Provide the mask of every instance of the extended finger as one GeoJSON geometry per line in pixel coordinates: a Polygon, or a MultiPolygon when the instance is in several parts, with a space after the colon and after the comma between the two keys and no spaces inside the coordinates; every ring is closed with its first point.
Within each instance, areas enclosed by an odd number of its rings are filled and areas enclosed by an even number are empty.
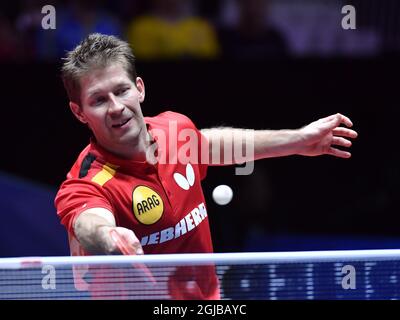
{"type": "Polygon", "coordinates": [[[345,147],[349,147],[353,144],[352,143],[350,140],[340,137],[334,137],[333,136],[331,145],[335,145],[345,147]]]}
{"type": "Polygon", "coordinates": [[[143,249],[139,240],[136,236],[133,231],[129,230],[129,239],[130,243],[134,248],[136,252],[136,254],[140,254],[139,255],[143,254],[143,249]]]}
{"type": "Polygon", "coordinates": [[[321,122],[326,123],[326,122],[330,123],[334,123],[337,126],[342,123],[346,125],[348,127],[352,127],[353,125],[352,121],[346,116],[343,115],[339,113],[332,115],[325,118],[321,119],[321,122]]]}
{"type": "Polygon", "coordinates": [[[339,113],[336,115],[340,118],[340,122],[338,123],[343,123],[348,127],[352,127],[353,125],[352,121],[346,116],[343,115],[339,113]]]}
{"type": "Polygon", "coordinates": [[[341,136],[349,138],[356,138],[358,135],[359,134],[355,131],[354,130],[342,127],[338,127],[334,129],[333,130],[333,134],[337,136],[341,136]]]}
{"type": "Polygon", "coordinates": [[[333,115],[328,116],[324,118],[319,119],[318,121],[321,122],[328,122],[333,120],[337,118],[337,114],[333,114],[333,115]]]}
{"type": "Polygon", "coordinates": [[[328,154],[337,157],[342,158],[346,158],[346,159],[351,157],[351,153],[346,151],[341,150],[333,147],[330,147],[330,148],[327,153],[328,154]]]}
{"type": "Polygon", "coordinates": [[[143,249],[140,243],[141,242],[138,242],[134,244],[135,250],[137,255],[143,255],[144,253],[143,249]]]}

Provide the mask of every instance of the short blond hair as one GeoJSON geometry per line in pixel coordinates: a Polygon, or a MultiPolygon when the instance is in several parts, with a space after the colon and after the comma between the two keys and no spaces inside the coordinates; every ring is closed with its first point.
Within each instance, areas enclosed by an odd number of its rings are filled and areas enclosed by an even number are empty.
{"type": "Polygon", "coordinates": [[[94,69],[106,67],[112,63],[121,63],[131,80],[135,83],[137,77],[135,63],[135,58],[131,48],[128,43],[114,36],[95,33],[88,36],[76,47],[67,53],[67,57],[63,58],[64,62],[61,71],[61,76],[70,101],[80,105],[80,93],[81,95],[80,81],[81,77],[94,69]]]}

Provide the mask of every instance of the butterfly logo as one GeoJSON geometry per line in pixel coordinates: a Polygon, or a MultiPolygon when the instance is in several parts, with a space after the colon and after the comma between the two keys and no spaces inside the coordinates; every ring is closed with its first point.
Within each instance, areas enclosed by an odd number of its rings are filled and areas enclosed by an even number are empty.
{"type": "Polygon", "coordinates": [[[186,166],[186,176],[181,175],[183,174],[177,173],[175,172],[173,176],[175,181],[181,188],[185,190],[189,190],[192,185],[193,187],[195,180],[195,175],[194,170],[190,163],[189,162],[186,166]]]}

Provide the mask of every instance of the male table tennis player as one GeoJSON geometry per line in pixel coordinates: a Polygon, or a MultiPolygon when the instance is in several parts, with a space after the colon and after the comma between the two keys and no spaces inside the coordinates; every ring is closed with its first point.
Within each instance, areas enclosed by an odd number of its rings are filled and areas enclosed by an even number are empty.
{"type": "MultiPolygon", "coordinates": [[[[109,233],[112,229],[138,254],[201,253],[213,253],[207,209],[200,181],[205,178],[207,169],[216,153],[225,154],[223,139],[246,135],[249,130],[230,128],[215,128],[199,130],[187,116],[169,110],[154,117],[143,117],[141,105],[145,98],[145,82],[136,74],[134,54],[128,44],[113,36],[91,34],[67,54],[62,69],[62,78],[70,101],[69,107],[78,120],[89,127],[92,137],[87,147],[81,152],[58,191],[55,201],[58,214],[69,235],[71,255],[108,254],[122,253],[109,233]],[[218,143],[219,148],[211,148],[218,143]]],[[[351,146],[350,138],[358,137],[349,118],[340,114],[334,114],[296,130],[253,130],[251,142],[254,152],[246,155],[246,161],[292,155],[316,156],[326,154],[347,159],[352,155],[343,149],[351,146]]],[[[170,283],[171,297],[178,299],[219,299],[218,281],[213,267],[187,267],[176,274],[177,280],[170,283]],[[186,290],[181,289],[184,282],[191,284],[186,290]]],[[[235,164],[235,159],[226,161],[218,155],[221,164],[235,164]]],[[[233,144],[242,144],[244,140],[237,141],[233,138],[233,144]]]]}

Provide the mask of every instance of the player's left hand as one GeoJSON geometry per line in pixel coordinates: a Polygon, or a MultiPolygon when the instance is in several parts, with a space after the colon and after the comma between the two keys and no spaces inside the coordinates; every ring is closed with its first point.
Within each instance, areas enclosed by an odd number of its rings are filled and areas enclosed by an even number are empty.
{"type": "Polygon", "coordinates": [[[299,128],[300,138],[300,142],[297,154],[308,156],[316,156],[326,154],[342,158],[350,158],[352,153],[336,148],[339,147],[343,147],[348,148],[353,144],[348,138],[354,139],[358,136],[357,132],[346,127],[351,127],[354,125],[349,118],[339,113],[318,120],[300,129],[299,128]],[[339,126],[344,123],[345,127],[341,126],[339,126]]]}

